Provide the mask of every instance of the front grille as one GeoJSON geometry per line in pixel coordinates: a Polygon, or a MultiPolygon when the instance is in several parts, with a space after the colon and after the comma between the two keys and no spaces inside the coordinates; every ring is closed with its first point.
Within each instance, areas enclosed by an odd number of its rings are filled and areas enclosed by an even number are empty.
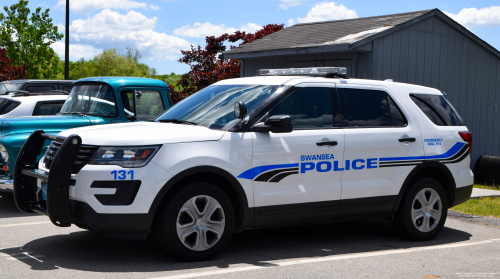
{"type": "MultiPolygon", "coordinates": [[[[77,174],[85,165],[89,163],[92,158],[99,148],[98,146],[81,145],[79,152],[73,166],[72,174],[77,174]]],[[[54,157],[61,146],[63,142],[56,141],[54,140],[49,146],[45,154],[45,157],[43,163],[45,167],[50,170],[54,157]]]]}

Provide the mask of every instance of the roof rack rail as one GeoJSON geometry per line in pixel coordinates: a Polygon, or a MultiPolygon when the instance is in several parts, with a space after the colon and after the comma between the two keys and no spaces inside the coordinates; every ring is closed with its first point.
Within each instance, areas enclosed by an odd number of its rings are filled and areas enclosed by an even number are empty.
{"type": "Polygon", "coordinates": [[[51,90],[40,92],[30,92],[23,90],[14,90],[16,91],[11,91],[7,92],[7,94],[11,94],[13,97],[24,96],[33,96],[52,95],[69,95],[70,92],[69,92],[65,90],[51,90]]]}
{"type": "Polygon", "coordinates": [[[329,78],[342,78],[347,79],[346,72],[347,74],[347,68],[343,67],[310,67],[308,68],[296,68],[274,69],[263,69],[257,70],[257,75],[260,76],[319,76],[329,78]]]}

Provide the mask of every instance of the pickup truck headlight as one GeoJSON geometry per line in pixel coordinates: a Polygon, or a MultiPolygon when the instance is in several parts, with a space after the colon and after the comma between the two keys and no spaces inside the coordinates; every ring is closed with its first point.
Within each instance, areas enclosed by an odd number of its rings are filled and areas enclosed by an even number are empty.
{"type": "Polygon", "coordinates": [[[6,149],[3,145],[3,144],[0,143],[0,154],[6,165],[8,163],[9,157],[8,153],[6,149]]]}
{"type": "Polygon", "coordinates": [[[159,149],[162,146],[158,145],[159,146],[139,146],[117,147],[100,147],[96,153],[90,164],[95,165],[117,165],[125,168],[129,168],[142,167],[149,163],[149,162],[159,149]]]}

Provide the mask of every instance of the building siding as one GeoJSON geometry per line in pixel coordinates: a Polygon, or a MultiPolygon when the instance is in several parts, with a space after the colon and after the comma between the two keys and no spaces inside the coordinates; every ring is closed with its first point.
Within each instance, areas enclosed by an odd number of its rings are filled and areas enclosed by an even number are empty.
{"type": "Polygon", "coordinates": [[[500,58],[437,17],[434,16],[355,48],[358,53],[340,53],[307,54],[292,56],[279,56],[249,59],[245,59],[241,71],[242,76],[255,76],[257,69],[274,68],[305,67],[330,65],[336,61],[350,61],[349,77],[381,80],[392,79],[396,82],[402,82],[432,87],[447,92],[447,97],[458,111],[473,135],[472,158],[472,168],[480,155],[493,155],[500,156],[500,113],[498,107],[500,100],[500,58]]]}

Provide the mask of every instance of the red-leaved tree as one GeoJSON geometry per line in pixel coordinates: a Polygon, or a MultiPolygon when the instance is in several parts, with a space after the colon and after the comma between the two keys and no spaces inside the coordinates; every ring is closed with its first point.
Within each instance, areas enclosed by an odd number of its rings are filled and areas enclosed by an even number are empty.
{"type": "Polygon", "coordinates": [[[9,63],[13,60],[8,58],[7,57],[7,50],[4,48],[0,48],[0,82],[3,81],[9,80],[22,79],[26,78],[28,74],[26,68],[26,63],[22,66],[14,66],[9,63]]]}
{"type": "MultiPolygon", "coordinates": [[[[219,37],[207,36],[205,48],[191,46],[191,50],[181,51],[183,55],[179,62],[190,65],[190,71],[182,76],[182,78],[177,84],[182,90],[178,91],[171,85],[169,85],[173,102],[176,103],[189,95],[202,89],[218,81],[229,78],[235,78],[240,77],[240,67],[241,61],[233,59],[219,59],[217,56],[226,50],[225,42],[234,43],[240,41],[239,47],[244,44],[249,43],[268,35],[284,29],[284,24],[268,24],[258,31],[254,33],[249,33],[237,31],[232,34],[224,34],[219,37]]],[[[237,46],[230,46],[231,49],[237,46]]]]}

